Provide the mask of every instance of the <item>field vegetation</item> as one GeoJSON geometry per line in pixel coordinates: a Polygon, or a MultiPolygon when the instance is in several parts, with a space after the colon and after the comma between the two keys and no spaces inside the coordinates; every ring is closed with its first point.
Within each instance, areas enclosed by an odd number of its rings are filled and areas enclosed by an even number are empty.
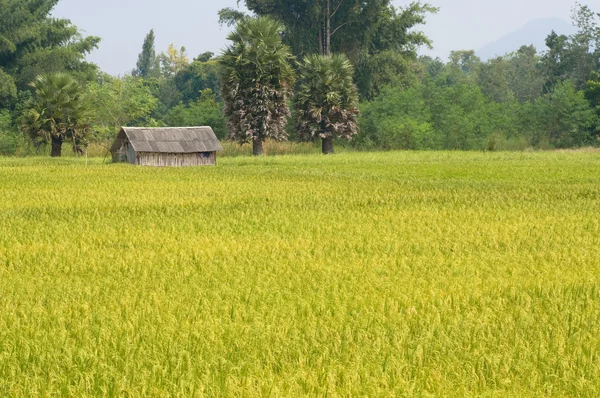
{"type": "Polygon", "coordinates": [[[312,155],[220,158],[217,168],[155,169],[103,164],[102,158],[0,158],[0,396],[499,396],[600,396],[600,153],[592,150],[584,152],[480,153],[429,152],[345,153],[330,157],[312,155]]]}

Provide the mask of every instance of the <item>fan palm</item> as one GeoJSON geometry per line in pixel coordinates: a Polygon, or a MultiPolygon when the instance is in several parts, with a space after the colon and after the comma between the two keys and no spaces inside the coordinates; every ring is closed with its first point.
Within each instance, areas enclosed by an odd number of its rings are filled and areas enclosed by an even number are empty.
{"type": "Polygon", "coordinates": [[[333,138],[342,138],[350,140],[358,131],[357,118],[358,112],[358,92],[353,80],[354,70],[352,65],[344,54],[337,54],[332,56],[310,55],[300,64],[298,82],[295,99],[296,118],[298,122],[298,135],[305,140],[322,139],[322,150],[324,154],[334,153],[333,138]]]}
{"type": "Polygon", "coordinates": [[[34,96],[30,102],[22,120],[22,129],[31,139],[35,144],[51,143],[51,157],[60,157],[62,153],[62,143],[68,140],[72,141],[74,151],[81,152],[86,139],[92,130],[89,123],[90,115],[80,84],[67,74],[58,73],[38,76],[31,85],[34,89],[34,96]]]}
{"type": "Polygon", "coordinates": [[[269,17],[247,18],[241,20],[228,38],[232,43],[225,51],[220,59],[221,73],[222,96],[224,103],[224,111],[230,132],[230,137],[242,143],[253,141],[253,155],[263,155],[262,143],[264,139],[287,140],[287,134],[285,128],[290,113],[288,103],[292,91],[295,75],[291,65],[292,57],[289,47],[284,44],[281,35],[283,27],[280,23],[269,17]]]}

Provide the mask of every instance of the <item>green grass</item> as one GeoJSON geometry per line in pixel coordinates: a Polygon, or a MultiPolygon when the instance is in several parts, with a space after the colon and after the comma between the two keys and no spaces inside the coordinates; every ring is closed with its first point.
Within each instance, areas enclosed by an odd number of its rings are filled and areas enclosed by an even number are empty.
{"type": "Polygon", "coordinates": [[[349,153],[328,157],[314,155],[261,158],[221,158],[216,168],[162,169],[102,164],[102,159],[30,159],[0,158],[0,396],[404,396],[600,396],[600,152],[551,153],[349,153]]]}

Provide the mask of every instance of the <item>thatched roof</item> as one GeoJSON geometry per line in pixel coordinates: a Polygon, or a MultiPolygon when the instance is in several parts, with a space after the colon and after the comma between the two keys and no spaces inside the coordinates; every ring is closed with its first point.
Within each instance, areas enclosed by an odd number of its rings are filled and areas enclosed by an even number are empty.
{"type": "Polygon", "coordinates": [[[133,148],[137,152],[174,153],[187,153],[210,152],[222,151],[223,149],[219,141],[210,127],[181,127],[165,128],[123,127],[117,137],[111,149],[112,152],[119,150],[125,141],[129,141],[133,148]]]}

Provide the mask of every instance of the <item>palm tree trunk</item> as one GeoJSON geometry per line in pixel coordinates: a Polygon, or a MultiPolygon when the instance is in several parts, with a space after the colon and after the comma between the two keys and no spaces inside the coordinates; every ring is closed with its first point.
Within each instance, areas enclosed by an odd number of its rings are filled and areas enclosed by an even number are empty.
{"type": "Polygon", "coordinates": [[[254,139],[253,140],[253,155],[256,156],[262,156],[264,155],[263,146],[263,142],[262,135],[260,135],[254,139]]]}
{"type": "Polygon", "coordinates": [[[51,157],[61,157],[62,153],[62,148],[63,140],[62,136],[54,136],[52,137],[51,146],[51,157]]]}
{"type": "Polygon", "coordinates": [[[319,49],[319,53],[320,55],[324,55],[324,49],[323,32],[323,27],[319,28],[318,37],[319,49]]]}
{"type": "Polygon", "coordinates": [[[326,20],[326,35],[325,54],[327,56],[331,56],[331,11],[330,0],[327,0],[327,8],[326,13],[327,11],[326,20]]]}
{"type": "Polygon", "coordinates": [[[333,137],[329,136],[331,137],[322,138],[322,151],[323,155],[334,154],[333,137]]]}

